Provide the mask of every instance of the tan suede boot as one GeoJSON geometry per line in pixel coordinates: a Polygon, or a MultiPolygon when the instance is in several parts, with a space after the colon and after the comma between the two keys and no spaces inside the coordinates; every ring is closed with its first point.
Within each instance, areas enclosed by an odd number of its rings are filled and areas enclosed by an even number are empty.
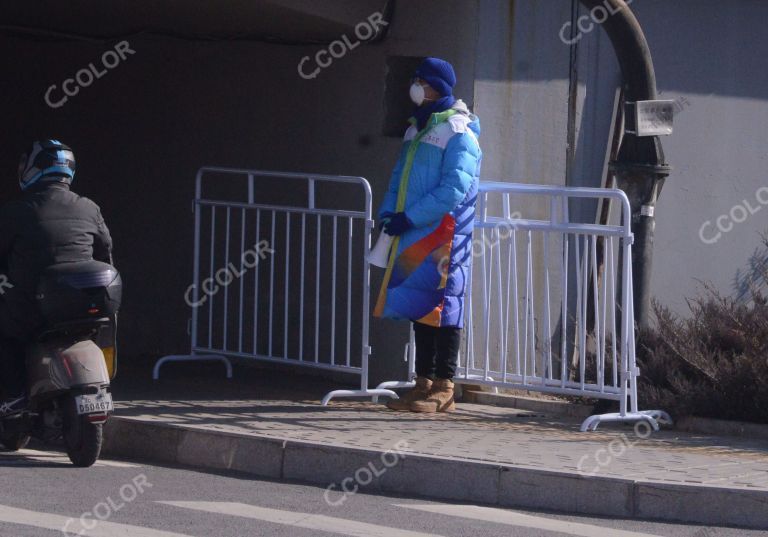
{"type": "Polygon", "coordinates": [[[448,379],[437,379],[432,383],[432,387],[426,399],[414,401],[410,406],[410,410],[414,412],[424,412],[428,413],[443,412],[450,412],[455,410],[454,393],[454,383],[448,379]]]}
{"type": "Polygon", "coordinates": [[[413,402],[426,399],[432,386],[432,380],[425,377],[416,377],[416,386],[398,399],[390,399],[386,404],[387,407],[393,410],[402,411],[406,411],[410,410],[410,406],[413,402]]]}

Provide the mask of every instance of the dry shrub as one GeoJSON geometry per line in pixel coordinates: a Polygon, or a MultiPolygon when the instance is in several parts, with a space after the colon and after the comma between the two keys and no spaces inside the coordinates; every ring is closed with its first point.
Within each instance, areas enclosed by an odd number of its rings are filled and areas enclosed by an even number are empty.
{"type": "Polygon", "coordinates": [[[657,322],[655,329],[640,334],[637,347],[637,356],[641,371],[639,382],[639,402],[642,408],[658,408],[666,410],[678,417],[687,415],[764,423],[768,423],[768,299],[760,290],[753,287],[750,291],[751,299],[739,301],[723,296],[709,286],[705,286],[705,297],[689,301],[690,317],[681,318],[655,302],[654,307],[657,322]]]}

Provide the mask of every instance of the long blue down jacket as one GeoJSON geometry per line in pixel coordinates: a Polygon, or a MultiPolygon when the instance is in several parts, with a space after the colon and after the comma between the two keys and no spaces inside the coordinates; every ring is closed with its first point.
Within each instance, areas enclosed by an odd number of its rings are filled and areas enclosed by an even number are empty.
{"type": "Polygon", "coordinates": [[[400,156],[392,174],[388,191],[379,210],[379,215],[403,211],[415,226],[395,240],[383,283],[374,312],[376,317],[410,320],[432,326],[462,327],[464,318],[464,295],[469,282],[468,272],[472,249],[471,242],[482,155],[478,140],[480,129],[479,119],[459,99],[451,109],[432,115],[425,129],[420,132],[414,124],[406,132],[400,156]]]}

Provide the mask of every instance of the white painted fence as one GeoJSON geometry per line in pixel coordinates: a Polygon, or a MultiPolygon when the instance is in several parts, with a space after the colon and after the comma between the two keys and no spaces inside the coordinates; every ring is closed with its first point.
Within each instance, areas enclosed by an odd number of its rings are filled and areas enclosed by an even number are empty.
{"type": "MultiPolygon", "coordinates": [[[[473,283],[466,298],[465,338],[455,382],[484,385],[493,388],[518,389],[619,401],[620,412],[590,416],[582,425],[582,430],[595,429],[602,421],[645,421],[658,430],[658,420],[671,421],[664,411],[639,411],[637,401],[637,378],[640,372],[636,366],[632,287],[632,235],[629,200],[621,190],[574,188],[491,182],[480,184],[473,240],[471,272],[473,283]],[[572,205],[577,203],[609,204],[612,223],[598,224],[572,222],[570,216],[572,205]],[[524,218],[514,207],[527,208],[538,206],[545,218],[524,218]]],[[[415,376],[415,346],[412,334],[405,355],[410,364],[411,377],[415,376]]],[[[384,382],[377,388],[386,389],[411,386],[413,382],[384,382]]]]}
{"type": "Polygon", "coordinates": [[[153,378],[158,379],[162,365],[171,362],[219,360],[225,364],[228,378],[233,375],[229,358],[235,357],[353,374],[360,376],[360,389],[333,391],[334,396],[396,396],[391,390],[368,388],[370,296],[370,268],[364,257],[369,250],[372,225],[372,196],[369,183],[364,178],[205,167],[198,171],[195,184],[193,281],[185,295],[192,310],[190,332],[191,354],[165,356],[155,363],[153,378]],[[339,197],[320,189],[344,187],[344,198],[359,197],[355,209],[338,208],[339,197]],[[302,201],[263,201],[290,193],[302,201]],[[267,183],[278,179],[281,183],[279,189],[267,183]]]}

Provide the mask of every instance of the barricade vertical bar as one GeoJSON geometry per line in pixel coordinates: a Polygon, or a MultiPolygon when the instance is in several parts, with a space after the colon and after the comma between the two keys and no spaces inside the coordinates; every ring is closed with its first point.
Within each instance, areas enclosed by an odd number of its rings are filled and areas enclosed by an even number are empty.
{"type": "Polygon", "coordinates": [[[619,333],[617,329],[616,309],[619,305],[616,300],[616,289],[617,285],[615,278],[616,266],[614,252],[614,238],[610,236],[609,260],[611,267],[610,275],[611,283],[610,287],[611,291],[610,308],[611,316],[612,344],[612,366],[613,386],[618,387],[618,355],[619,333]]]}
{"type": "MultiPolygon", "coordinates": [[[[245,256],[245,243],[246,221],[246,208],[241,208],[241,234],[240,255],[240,268],[238,277],[239,281],[239,303],[238,344],[238,352],[243,353],[243,341],[244,305],[244,278],[245,268],[244,264],[245,256]]],[[[252,188],[251,178],[249,175],[249,190],[252,188]]],[[[249,198],[251,194],[249,193],[249,198]]]]}
{"type": "Polygon", "coordinates": [[[552,369],[553,365],[552,360],[551,335],[550,281],[549,274],[549,234],[545,233],[544,238],[545,262],[544,285],[545,292],[544,301],[544,331],[543,338],[546,362],[546,368],[542,373],[542,383],[548,378],[552,378],[552,369]]]}
{"type": "MultiPolygon", "coordinates": [[[[575,275],[576,281],[576,305],[575,342],[575,348],[578,354],[579,360],[579,365],[583,360],[581,340],[582,326],[582,309],[581,305],[583,300],[582,293],[582,264],[580,236],[576,235],[574,237],[576,273],[575,275]]],[[[578,381],[581,382],[581,374],[578,381]]],[[[580,375],[580,367],[579,372],[580,375]]]]}
{"type": "MultiPolygon", "coordinates": [[[[563,237],[562,288],[562,295],[561,304],[562,308],[561,329],[561,389],[565,389],[566,383],[570,374],[568,364],[569,358],[567,354],[568,346],[568,306],[569,296],[568,279],[570,266],[569,261],[570,234],[564,232],[563,237]]],[[[568,203],[568,198],[563,195],[561,203],[562,217],[563,224],[569,224],[568,203]]]]}
{"type": "MultiPolygon", "coordinates": [[[[226,351],[228,348],[228,325],[229,285],[224,285],[224,304],[223,327],[223,338],[222,349],[226,351]]],[[[224,263],[225,271],[227,271],[229,266],[231,218],[231,207],[226,207],[226,233],[225,246],[224,263]]]]}
{"type": "Polygon", "coordinates": [[[509,221],[511,218],[510,197],[507,193],[502,196],[503,204],[503,217],[506,223],[505,227],[507,235],[503,240],[501,234],[501,225],[496,226],[498,238],[499,280],[498,284],[500,292],[499,301],[499,322],[501,326],[502,342],[502,351],[500,368],[502,375],[501,382],[506,382],[508,367],[509,339],[509,328],[508,324],[509,318],[510,275],[509,267],[510,266],[508,258],[506,265],[507,270],[506,275],[506,291],[504,290],[503,281],[503,273],[501,265],[504,241],[509,239],[509,221]]]}
{"type": "MultiPolygon", "coordinates": [[[[486,318],[485,334],[486,350],[484,360],[484,370],[483,374],[485,379],[489,376],[490,358],[490,341],[491,309],[493,298],[493,277],[494,255],[494,249],[491,242],[491,246],[485,248],[490,257],[487,264],[488,271],[487,276],[487,290],[488,298],[485,304],[486,318]]],[[[493,228],[490,229],[491,241],[493,240],[493,228]]],[[[487,243],[483,243],[487,246],[487,243]]]]}
{"type": "Polygon", "coordinates": [[[581,318],[580,341],[580,375],[581,389],[583,390],[586,383],[585,374],[586,376],[586,363],[588,358],[587,349],[587,331],[588,321],[587,314],[589,283],[588,275],[589,269],[589,236],[584,234],[583,238],[584,244],[582,251],[582,272],[580,276],[582,280],[581,283],[581,318]]]}
{"type": "Polygon", "coordinates": [[[531,375],[537,376],[536,363],[536,354],[535,350],[536,338],[535,315],[534,285],[533,266],[532,235],[530,229],[527,234],[527,259],[528,267],[527,271],[528,277],[527,288],[528,308],[530,336],[529,340],[530,344],[531,375]]]}
{"type": "Polygon", "coordinates": [[[627,411],[627,403],[628,393],[627,386],[629,341],[631,337],[634,337],[634,327],[630,326],[631,314],[629,299],[631,291],[630,266],[626,261],[631,258],[631,246],[627,238],[622,238],[621,246],[623,250],[622,271],[622,317],[621,370],[620,374],[622,391],[622,396],[620,402],[620,415],[626,415],[627,411]]]}
{"type": "Polygon", "coordinates": [[[319,337],[320,315],[320,291],[321,271],[321,215],[317,214],[317,228],[316,251],[316,275],[315,298],[315,350],[314,359],[315,363],[319,363],[319,337]]]}
{"type": "MultiPolygon", "coordinates": [[[[274,305],[274,276],[275,262],[274,256],[270,262],[270,295],[269,299],[268,338],[268,355],[273,357],[273,333],[274,305]]],[[[274,245],[275,244],[276,222],[276,211],[272,209],[271,230],[271,238],[270,243],[274,245]]]]}
{"type": "MultiPolygon", "coordinates": [[[[195,349],[198,345],[199,299],[200,276],[201,224],[201,217],[202,207],[198,204],[201,197],[201,177],[199,173],[196,178],[196,190],[193,208],[194,212],[194,237],[193,254],[194,258],[193,263],[193,296],[192,315],[191,338],[191,349],[195,349]]],[[[155,379],[158,379],[159,368],[156,368],[155,375],[155,379]]]]}
{"type": "Polygon", "coordinates": [[[597,247],[597,237],[592,236],[591,255],[593,294],[594,320],[594,336],[596,348],[596,353],[595,358],[596,362],[597,380],[598,384],[602,386],[602,381],[603,369],[600,362],[601,358],[602,345],[601,338],[599,288],[598,282],[597,247]]]}
{"type": "Polygon", "coordinates": [[[524,385],[528,385],[529,359],[529,347],[530,325],[531,314],[530,313],[530,304],[532,300],[531,279],[532,262],[531,261],[531,231],[526,232],[526,261],[525,284],[524,315],[523,361],[523,368],[522,372],[524,385]]]}
{"type": "MultiPolygon", "coordinates": [[[[502,382],[506,382],[508,373],[509,336],[510,304],[510,298],[512,291],[512,283],[513,273],[511,267],[511,259],[513,254],[511,237],[514,233],[514,229],[511,234],[506,238],[507,244],[507,254],[506,265],[507,269],[506,276],[506,291],[504,295],[506,299],[505,306],[505,314],[503,322],[503,329],[506,335],[506,341],[504,359],[504,367],[502,370],[502,382]]],[[[516,326],[512,334],[514,339],[518,330],[516,326]]],[[[501,253],[501,244],[500,246],[500,255],[501,253]]]]}
{"type": "MultiPolygon", "coordinates": [[[[483,279],[482,277],[483,289],[483,317],[484,337],[485,351],[484,358],[486,366],[490,358],[490,350],[489,346],[490,336],[489,304],[490,298],[490,287],[486,259],[487,253],[485,228],[481,227],[482,243],[482,253],[481,258],[483,279]]],[[[487,195],[480,196],[480,213],[482,214],[483,222],[485,222],[487,217],[487,195]]]]}
{"type": "MultiPolygon", "coordinates": [[[[245,299],[243,286],[245,279],[244,273],[241,278],[240,300],[241,298],[240,339],[239,352],[243,353],[243,337],[244,333],[243,326],[243,310],[245,299]]],[[[254,204],[255,196],[255,184],[253,174],[247,174],[248,182],[248,205],[254,204]]],[[[243,220],[242,225],[242,240],[244,241],[246,233],[246,229],[247,213],[246,208],[242,208],[242,215],[243,220]]],[[[244,272],[244,266],[245,252],[243,246],[241,254],[241,272],[244,272]]],[[[253,244],[257,245],[259,241],[258,233],[253,244]]],[[[255,339],[256,330],[254,325],[254,337],[255,339]]],[[[255,345],[254,346],[254,354],[256,354],[255,345]]],[[[258,268],[258,261],[255,261],[257,265],[258,268]]]]}
{"type": "MultiPolygon", "coordinates": [[[[502,266],[501,262],[502,252],[500,230],[496,226],[492,229],[493,239],[493,244],[492,248],[498,250],[495,256],[496,262],[494,269],[496,273],[498,292],[498,319],[500,335],[501,356],[500,363],[501,372],[505,370],[506,360],[506,334],[502,324],[504,317],[503,305],[502,266]]],[[[488,370],[489,368],[487,364],[486,371],[486,377],[489,377],[488,370]]]]}
{"type": "MultiPolygon", "coordinates": [[[[255,266],[254,283],[254,307],[253,352],[254,355],[258,355],[258,328],[259,306],[259,296],[260,298],[259,287],[260,281],[259,276],[261,263],[259,262],[255,266]]],[[[261,213],[260,209],[256,209],[256,240],[257,244],[260,243],[261,238],[260,231],[261,213]]],[[[273,246],[271,243],[270,248],[273,246]]]]}
{"type": "Polygon", "coordinates": [[[303,351],[304,329],[304,293],[305,285],[304,281],[305,277],[305,270],[306,218],[306,214],[302,213],[301,217],[302,221],[301,244],[301,257],[300,280],[300,303],[299,326],[299,353],[298,358],[303,361],[304,359],[303,351]]]}
{"type": "MultiPolygon", "coordinates": [[[[474,361],[474,330],[473,301],[472,278],[475,254],[474,249],[474,239],[470,245],[470,260],[468,272],[468,277],[469,283],[466,297],[467,305],[464,313],[465,319],[465,323],[467,327],[466,346],[466,354],[464,362],[464,372],[465,378],[469,378],[469,371],[470,363],[474,361]]],[[[409,372],[415,371],[413,367],[409,367],[409,372]]]]}
{"type": "MultiPolygon", "coordinates": [[[[369,384],[368,386],[369,363],[371,351],[369,344],[370,296],[370,266],[366,260],[362,259],[363,281],[362,314],[361,363],[362,370],[361,379],[361,390],[369,390],[369,384]]],[[[363,250],[364,254],[371,250],[371,239],[373,223],[372,216],[372,194],[369,186],[366,190],[366,213],[364,225],[363,246],[363,250]]],[[[374,400],[378,400],[378,396],[374,395],[374,400]]]]}
{"type": "Polygon", "coordinates": [[[285,242],[286,252],[285,271],[284,294],[284,340],[283,355],[286,360],[288,357],[288,327],[290,296],[289,292],[290,274],[290,229],[291,213],[286,213],[286,238],[285,242]]]}
{"type": "Polygon", "coordinates": [[[600,366],[602,369],[602,373],[599,384],[601,393],[605,390],[605,369],[607,350],[608,333],[607,320],[607,306],[608,302],[607,285],[608,275],[609,271],[607,267],[607,241],[605,237],[602,237],[603,253],[603,271],[601,279],[602,289],[601,288],[602,304],[602,308],[599,314],[602,322],[602,336],[601,347],[600,366]]]}
{"type": "Polygon", "coordinates": [[[331,315],[331,337],[330,356],[331,364],[335,364],[336,325],[336,296],[337,264],[337,217],[333,216],[333,242],[332,265],[332,289],[331,298],[332,302],[331,315]]]}
{"type": "MultiPolygon", "coordinates": [[[[635,352],[634,315],[634,311],[631,309],[631,317],[632,321],[630,325],[632,328],[632,333],[629,338],[628,361],[628,370],[630,375],[629,390],[631,406],[631,412],[636,413],[638,412],[637,390],[637,368],[635,352]]],[[[629,295],[630,295],[629,304],[633,303],[633,293],[632,276],[630,272],[630,278],[629,295]]],[[[632,255],[630,250],[630,256],[632,255]]]]}
{"type": "MultiPolygon", "coordinates": [[[[214,277],[215,239],[216,208],[215,206],[211,208],[211,227],[210,250],[210,274],[209,272],[210,281],[214,281],[214,277]]],[[[209,348],[213,348],[213,314],[214,294],[211,293],[208,300],[209,304],[208,343],[209,348]]]]}
{"type": "MultiPolygon", "coordinates": [[[[553,370],[552,349],[551,315],[550,274],[550,234],[548,231],[544,233],[544,268],[545,310],[544,343],[547,362],[547,370],[542,372],[542,383],[547,379],[554,378],[553,370]]],[[[553,223],[557,224],[557,212],[556,197],[550,198],[550,219],[553,223]]]]}
{"type": "Polygon", "coordinates": [[[597,382],[601,392],[605,392],[605,355],[609,352],[606,350],[608,343],[607,305],[608,301],[608,276],[606,267],[608,259],[608,254],[606,250],[608,242],[604,236],[600,238],[603,250],[602,254],[603,270],[599,277],[600,286],[599,290],[601,301],[601,307],[599,311],[595,313],[595,317],[599,317],[602,328],[600,344],[600,353],[598,356],[598,377],[597,382]]]}
{"type": "Polygon", "coordinates": [[[514,336],[515,346],[516,364],[515,375],[521,374],[521,359],[520,336],[519,301],[518,273],[517,254],[517,230],[513,228],[511,249],[512,267],[513,295],[513,310],[514,336]]]}
{"type": "Polygon", "coordinates": [[[346,365],[351,366],[350,356],[351,346],[351,313],[352,291],[352,255],[353,233],[353,221],[351,217],[348,220],[348,235],[347,240],[348,244],[347,261],[347,304],[346,317],[347,321],[346,340],[346,365]]]}

